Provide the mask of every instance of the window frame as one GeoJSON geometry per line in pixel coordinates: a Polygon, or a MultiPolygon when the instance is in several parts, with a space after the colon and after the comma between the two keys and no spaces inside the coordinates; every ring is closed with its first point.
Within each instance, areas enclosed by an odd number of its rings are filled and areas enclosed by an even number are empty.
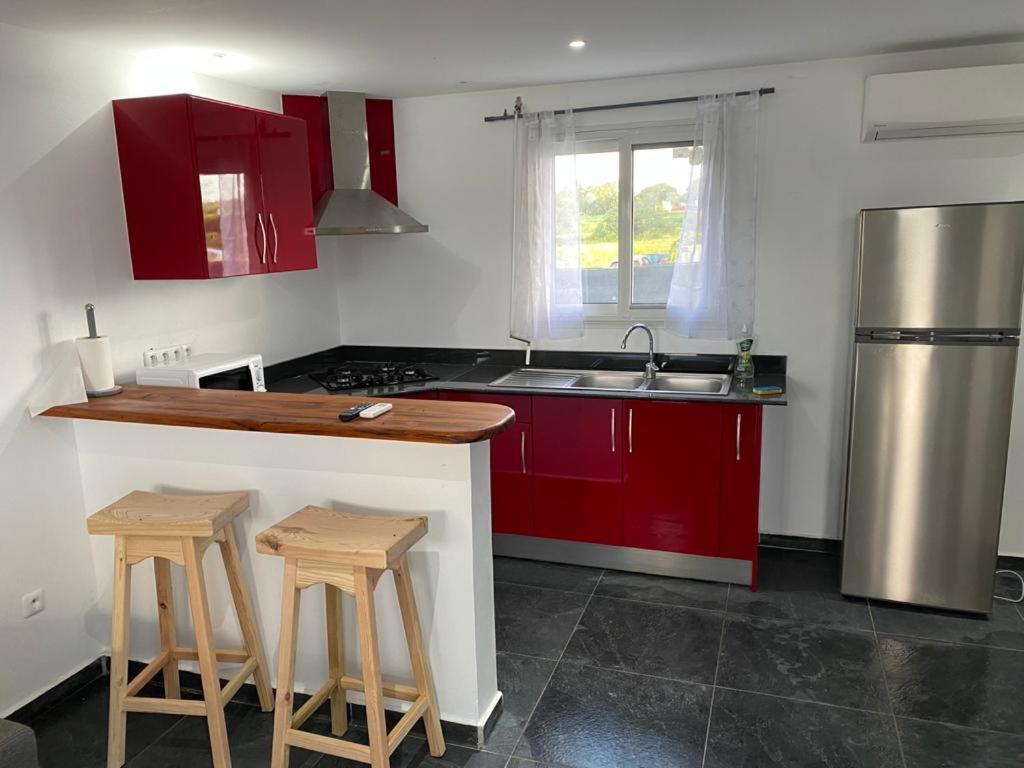
{"type": "Polygon", "coordinates": [[[668,122],[624,124],[578,128],[576,138],[576,154],[610,151],[615,146],[619,152],[618,283],[617,295],[619,299],[615,304],[584,304],[585,324],[623,324],[639,320],[649,321],[657,324],[664,320],[665,305],[632,304],[633,250],[633,152],[635,148],[666,146],[693,145],[696,129],[695,122],[668,122]],[[628,265],[628,269],[621,269],[624,263],[628,265]]]}

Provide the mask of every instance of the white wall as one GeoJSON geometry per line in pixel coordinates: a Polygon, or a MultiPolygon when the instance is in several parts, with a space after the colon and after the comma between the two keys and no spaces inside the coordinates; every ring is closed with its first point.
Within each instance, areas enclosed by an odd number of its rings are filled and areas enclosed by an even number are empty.
{"type": "Polygon", "coordinates": [[[27,416],[26,403],[52,344],[84,334],[83,304],[95,302],[102,332],[111,335],[119,381],[130,380],[144,348],[150,344],[192,341],[197,351],[258,351],[270,362],[338,344],[340,328],[331,265],[312,272],[200,282],[132,281],[110,108],[111,98],[185,91],[279,111],[278,95],[186,73],[155,71],[130,58],[0,24],[0,244],[0,338],[4,367],[0,380],[0,655],[0,715],[12,710],[101,653],[101,643],[85,631],[85,615],[97,610],[94,566],[83,521],[84,509],[77,456],[70,425],[27,416]],[[21,619],[21,595],[38,587],[46,588],[47,610],[29,620],[21,619]]]}
{"type": "MultiPolygon", "coordinates": [[[[482,123],[483,115],[500,113],[522,94],[529,110],[652,99],[767,86],[778,90],[763,100],[760,146],[756,328],[759,352],[789,355],[789,408],[766,408],[762,517],[764,531],[816,537],[839,537],[856,212],[869,207],[1024,199],[1024,135],[862,144],[859,137],[864,77],[875,73],[1024,61],[1024,45],[1002,45],[843,60],[407,99],[395,103],[400,196],[403,207],[430,226],[430,234],[391,238],[383,246],[378,238],[357,238],[340,260],[339,292],[347,342],[416,345],[517,346],[507,339],[511,190],[511,125],[482,123]]],[[[1024,479],[1012,469],[1001,549],[1007,553],[1024,553],[1024,479]]],[[[692,106],[587,114],[589,124],[692,116],[692,106]]],[[[592,327],[578,347],[603,350],[616,349],[622,328],[592,327]]],[[[665,351],[732,350],[729,344],[689,342],[659,331],[658,346],[665,351]]],[[[1019,469],[1024,453],[1024,408],[1018,407],[1011,463],[1019,469]]]]}

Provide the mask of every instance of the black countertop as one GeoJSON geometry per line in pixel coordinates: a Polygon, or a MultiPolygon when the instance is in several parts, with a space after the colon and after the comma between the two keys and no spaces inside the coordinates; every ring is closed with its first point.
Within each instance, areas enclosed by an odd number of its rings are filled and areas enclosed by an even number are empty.
{"type": "MultiPolygon", "coordinates": [[[[349,390],[337,394],[374,397],[440,390],[525,394],[586,396],[622,399],[649,399],[786,405],[786,356],[754,355],[755,376],[751,383],[734,379],[728,396],[717,396],[674,392],[612,391],[491,386],[492,382],[515,370],[525,367],[525,352],[518,350],[491,350],[444,348],[391,347],[346,345],[266,367],[265,378],[268,391],[279,392],[326,394],[325,390],[309,377],[308,373],[354,361],[387,361],[415,364],[438,378],[434,381],[349,390]],[[752,393],[752,386],[775,385],[782,387],[783,395],[763,398],[752,393]]],[[[539,350],[532,353],[530,368],[642,371],[648,355],[634,353],[574,352],[539,350]]],[[[729,355],[689,355],[657,354],[656,359],[660,369],[666,372],[725,373],[731,371],[736,357],[729,355]]]]}

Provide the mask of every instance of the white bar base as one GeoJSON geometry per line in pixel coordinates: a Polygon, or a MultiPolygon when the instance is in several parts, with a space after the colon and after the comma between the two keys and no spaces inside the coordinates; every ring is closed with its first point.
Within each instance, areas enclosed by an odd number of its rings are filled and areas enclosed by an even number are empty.
{"type": "MultiPolygon", "coordinates": [[[[362,510],[371,514],[426,515],[430,532],[407,554],[443,720],[481,728],[499,697],[497,687],[490,516],[489,443],[446,445],[262,433],[76,420],[75,427],[86,511],[96,511],[134,489],[173,493],[252,490],[252,508],[234,523],[243,565],[272,667],[276,669],[283,560],[254,553],[254,535],[307,504],[362,510]]],[[[321,587],[303,591],[295,690],[314,693],[327,678],[325,614],[321,587]]],[[[392,682],[412,684],[410,664],[391,574],[384,577],[376,590],[383,676],[392,682]]],[[[150,658],[158,653],[155,595],[142,563],[133,592],[131,658],[150,658]]],[[[110,628],[112,537],[92,537],[99,601],[87,628],[105,643],[110,628]]],[[[224,575],[212,565],[207,568],[212,619],[217,647],[242,647],[224,575]]],[[[348,674],[359,675],[360,661],[353,602],[345,600],[348,674]]],[[[191,642],[186,600],[176,601],[178,633],[183,646],[191,642]]],[[[171,575],[178,594],[186,594],[183,573],[175,567],[171,575]]]]}

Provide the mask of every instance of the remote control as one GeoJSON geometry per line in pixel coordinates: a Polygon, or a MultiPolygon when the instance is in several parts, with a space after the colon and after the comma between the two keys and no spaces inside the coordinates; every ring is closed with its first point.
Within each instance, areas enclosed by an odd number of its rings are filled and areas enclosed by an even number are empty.
{"type": "Polygon", "coordinates": [[[339,415],[339,421],[346,422],[353,420],[358,417],[360,413],[374,407],[374,403],[365,402],[367,403],[361,403],[346,410],[339,415]]]}
{"type": "Polygon", "coordinates": [[[360,418],[371,419],[375,418],[391,410],[393,406],[391,403],[378,403],[367,409],[360,412],[359,415],[360,418]]]}

